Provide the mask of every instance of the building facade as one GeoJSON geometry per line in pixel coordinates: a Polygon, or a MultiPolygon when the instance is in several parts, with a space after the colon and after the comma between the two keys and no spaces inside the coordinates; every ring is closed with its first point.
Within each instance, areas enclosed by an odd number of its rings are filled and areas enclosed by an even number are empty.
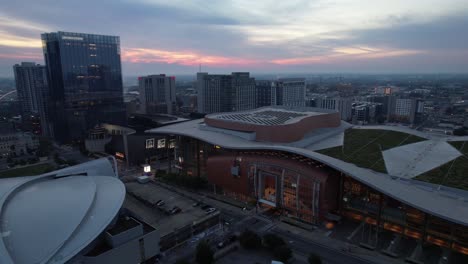
{"type": "Polygon", "coordinates": [[[120,39],[116,36],[111,36],[64,32],[42,33],[43,49],[47,72],[49,91],[49,121],[54,138],[60,142],[67,142],[84,139],[88,130],[100,123],[105,122],[120,124],[126,124],[126,111],[123,100],[123,91],[120,56],[120,39]]]}
{"type": "Polygon", "coordinates": [[[267,210],[271,209],[279,213],[283,221],[289,221],[299,225],[304,223],[335,227],[348,221],[363,226],[351,234],[358,242],[376,248],[381,243],[380,236],[400,236],[411,241],[415,245],[412,250],[417,253],[423,245],[430,245],[462,254],[468,255],[468,208],[465,203],[468,198],[467,192],[445,188],[440,194],[437,190],[444,187],[423,184],[416,180],[401,180],[397,177],[363,168],[311,150],[310,145],[313,140],[325,141],[327,137],[319,132],[315,133],[317,128],[325,128],[329,131],[344,132],[347,123],[340,120],[338,113],[322,112],[318,109],[300,109],[274,108],[270,107],[236,113],[222,113],[205,116],[205,120],[194,120],[170,126],[150,130],[149,133],[175,135],[177,139],[175,160],[182,173],[206,178],[216,195],[223,195],[248,203],[252,203],[267,210]],[[300,131],[301,136],[291,138],[288,129],[292,131],[300,131]],[[269,129],[271,136],[261,134],[263,129],[269,129]],[[446,208],[458,208],[453,210],[446,208]]]}
{"type": "Polygon", "coordinates": [[[329,98],[331,97],[320,97],[315,100],[316,107],[326,109],[331,109],[336,110],[340,113],[341,119],[347,121],[351,120],[352,114],[352,99],[350,98],[336,97],[329,98]]]}
{"type": "Polygon", "coordinates": [[[389,96],[388,112],[387,110],[388,116],[388,121],[400,122],[417,123],[424,111],[424,101],[419,99],[409,98],[404,98],[393,96],[389,96]]]}
{"type": "Polygon", "coordinates": [[[243,72],[234,72],[230,75],[214,75],[206,73],[197,73],[198,109],[198,113],[209,113],[222,112],[241,111],[256,108],[256,99],[255,78],[250,77],[249,73],[243,72]]]}
{"type": "Polygon", "coordinates": [[[141,109],[145,114],[174,114],[176,106],[176,101],[175,76],[167,76],[163,74],[159,75],[153,75],[143,76],[138,78],[139,82],[141,109]]]}
{"type": "Polygon", "coordinates": [[[280,79],[276,82],[277,84],[276,92],[277,94],[276,98],[277,102],[277,105],[287,106],[294,107],[301,107],[305,106],[305,99],[306,91],[305,78],[284,78],[280,79]]]}
{"type": "Polygon", "coordinates": [[[257,104],[256,102],[257,107],[272,106],[277,105],[277,100],[276,98],[277,94],[276,90],[277,85],[276,81],[264,80],[257,80],[256,82],[257,100],[257,104]]]}
{"type": "Polygon", "coordinates": [[[17,64],[13,66],[14,73],[18,98],[20,102],[20,112],[26,129],[36,134],[49,135],[49,130],[46,122],[48,118],[46,108],[47,110],[47,97],[48,93],[47,88],[47,78],[45,66],[37,64],[33,62],[22,62],[21,64],[17,64]],[[35,127],[34,123],[36,118],[40,118],[40,125],[35,127]]]}

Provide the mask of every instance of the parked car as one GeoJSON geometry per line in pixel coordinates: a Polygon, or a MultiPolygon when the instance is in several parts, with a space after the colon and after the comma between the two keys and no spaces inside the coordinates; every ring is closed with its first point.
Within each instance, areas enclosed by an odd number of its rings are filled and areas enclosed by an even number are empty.
{"type": "Polygon", "coordinates": [[[220,249],[225,247],[225,243],[224,242],[220,242],[217,244],[217,248],[220,249]]]}
{"type": "Polygon", "coordinates": [[[199,206],[201,203],[199,202],[195,202],[197,203],[193,203],[192,206],[195,207],[199,206]]]}
{"type": "Polygon", "coordinates": [[[164,205],[166,203],[162,200],[156,204],[159,208],[160,207],[164,205]]]}
{"type": "Polygon", "coordinates": [[[180,208],[176,206],[171,210],[171,214],[176,214],[180,212],[181,212],[181,208],[180,208]]]}
{"type": "Polygon", "coordinates": [[[202,205],[201,208],[202,210],[206,210],[210,208],[211,208],[211,206],[204,204],[206,205],[202,205]]]}
{"type": "Polygon", "coordinates": [[[205,212],[207,213],[205,214],[210,214],[216,211],[216,208],[209,208],[208,209],[207,208],[205,212]]]}

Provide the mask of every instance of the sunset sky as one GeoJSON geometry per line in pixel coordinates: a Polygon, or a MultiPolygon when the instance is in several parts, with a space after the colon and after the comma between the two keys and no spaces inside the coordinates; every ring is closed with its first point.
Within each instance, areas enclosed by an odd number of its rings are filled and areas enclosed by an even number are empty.
{"type": "Polygon", "coordinates": [[[256,73],[279,72],[289,73],[340,72],[370,73],[379,72],[457,72],[468,72],[468,0],[381,0],[331,0],[327,1],[315,0],[304,1],[296,0],[281,1],[239,0],[137,0],[119,1],[115,0],[47,1],[25,1],[17,0],[3,2],[0,9],[0,76],[12,76],[12,65],[24,61],[35,61],[43,64],[40,36],[43,32],[65,31],[115,35],[121,36],[123,76],[157,73],[180,74],[194,74],[201,63],[204,71],[216,72],[249,71],[256,73]]]}

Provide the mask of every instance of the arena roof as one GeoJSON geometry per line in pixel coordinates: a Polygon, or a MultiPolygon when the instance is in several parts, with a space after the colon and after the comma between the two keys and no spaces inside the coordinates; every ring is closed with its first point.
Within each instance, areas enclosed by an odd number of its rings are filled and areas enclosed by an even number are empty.
{"type": "Polygon", "coordinates": [[[0,263],[4,264],[21,263],[63,263],[73,257],[92,242],[96,237],[104,231],[118,213],[123,203],[125,195],[125,188],[122,182],[117,178],[111,163],[106,159],[100,159],[42,175],[0,179],[0,263]]]}
{"type": "Polygon", "coordinates": [[[256,141],[279,142],[292,142],[300,140],[309,132],[325,128],[335,128],[340,126],[341,122],[339,112],[332,110],[307,107],[294,108],[285,106],[270,106],[247,111],[237,112],[222,113],[206,115],[204,119],[207,126],[214,128],[219,128],[233,131],[252,132],[256,141]],[[271,134],[272,129],[276,132],[271,134]]]}
{"type": "Polygon", "coordinates": [[[323,115],[329,113],[331,111],[322,109],[315,111],[310,111],[315,108],[303,108],[302,110],[294,109],[295,110],[282,107],[264,107],[256,109],[240,112],[225,113],[213,114],[206,116],[211,119],[215,119],[249,124],[260,125],[273,126],[289,124],[296,122],[306,117],[312,116],[323,115]]]}
{"type": "Polygon", "coordinates": [[[393,198],[423,211],[450,221],[463,225],[468,226],[468,192],[464,191],[397,177],[367,169],[318,153],[299,144],[291,143],[278,143],[253,141],[227,133],[220,132],[201,129],[204,119],[200,119],[148,130],[147,133],[153,133],[175,135],[180,135],[195,138],[205,142],[223,147],[223,148],[245,150],[249,149],[262,150],[270,150],[283,151],[304,156],[316,160],[344,173],[369,186],[393,198]]]}

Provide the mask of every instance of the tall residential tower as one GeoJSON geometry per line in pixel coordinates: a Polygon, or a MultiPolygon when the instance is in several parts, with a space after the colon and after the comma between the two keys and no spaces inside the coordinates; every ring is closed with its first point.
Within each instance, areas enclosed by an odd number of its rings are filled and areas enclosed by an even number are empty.
{"type": "Polygon", "coordinates": [[[17,93],[21,108],[21,114],[23,123],[28,130],[30,130],[36,134],[48,135],[48,129],[46,123],[47,116],[46,112],[47,96],[47,78],[45,68],[46,67],[32,62],[23,62],[20,64],[13,65],[17,93]],[[37,118],[39,115],[41,126],[32,125],[37,122],[37,118]]]}
{"type": "Polygon", "coordinates": [[[198,112],[201,113],[229,112],[234,111],[240,111],[252,109],[256,108],[256,90],[255,79],[251,77],[248,72],[234,72],[230,75],[214,75],[206,73],[197,73],[198,106],[198,112]]]}
{"type": "Polygon", "coordinates": [[[152,75],[140,77],[138,78],[139,82],[140,97],[141,107],[142,111],[147,114],[156,114],[160,113],[167,114],[173,114],[175,111],[176,100],[175,77],[173,76],[167,76],[163,74],[158,75],[152,75]]]}

